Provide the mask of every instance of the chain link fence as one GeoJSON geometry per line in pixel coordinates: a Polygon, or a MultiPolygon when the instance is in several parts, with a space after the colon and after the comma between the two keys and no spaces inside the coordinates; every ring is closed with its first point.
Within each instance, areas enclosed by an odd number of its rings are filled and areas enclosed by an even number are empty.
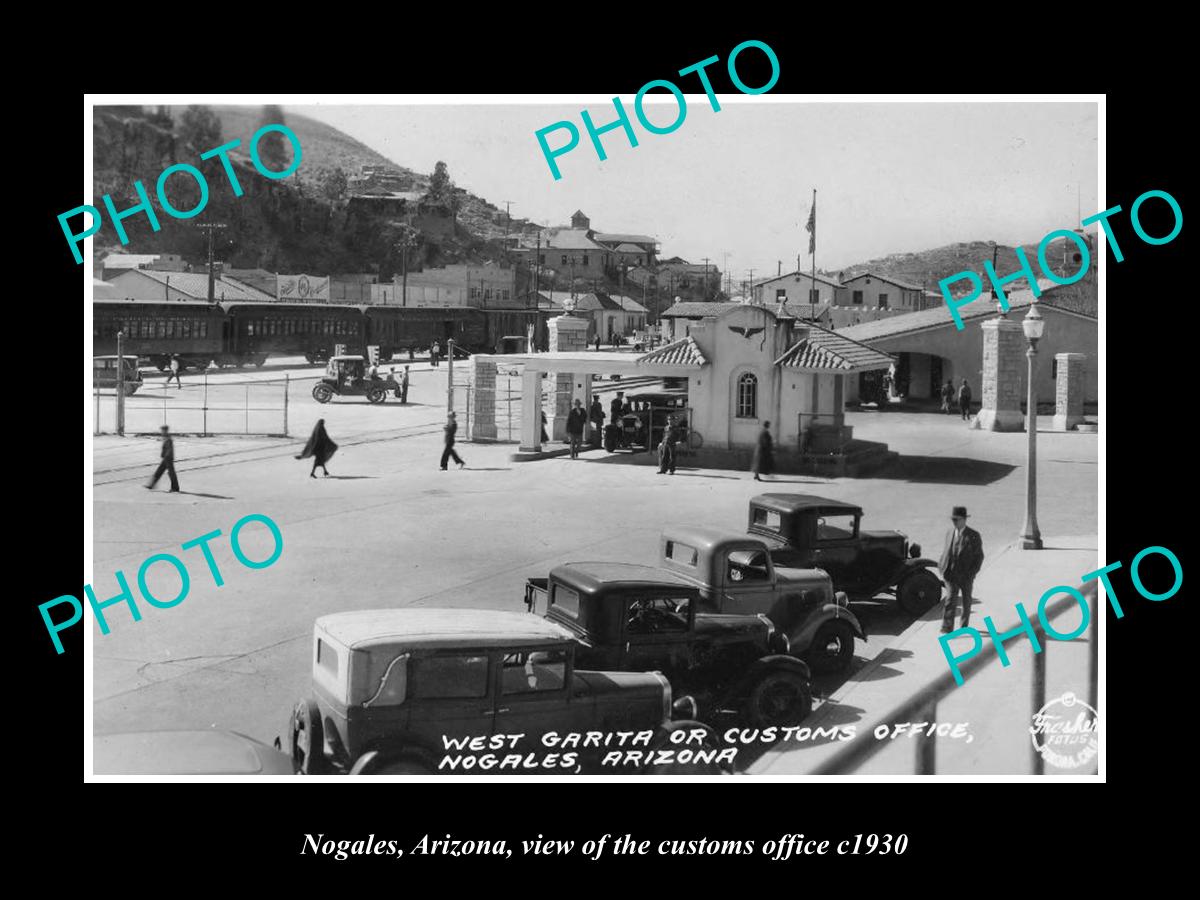
{"type": "Polygon", "coordinates": [[[230,435],[288,436],[288,396],[290,378],[235,381],[210,381],[205,371],[200,375],[184,376],[181,383],[141,382],[136,392],[125,397],[122,405],[113,389],[94,389],[94,434],[156,434],[164,424],[174,433],[205,436],[230,435]],[[123,429],[117,422],[123,404],[123,429]]]}

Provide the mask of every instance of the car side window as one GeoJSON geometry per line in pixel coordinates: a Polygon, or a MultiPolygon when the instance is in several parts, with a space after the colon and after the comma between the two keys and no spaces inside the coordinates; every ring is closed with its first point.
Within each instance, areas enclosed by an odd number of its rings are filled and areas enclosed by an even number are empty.
{"type": "Polygon", "coordinates": [[[486,696],[488,691],[488,657],[484,655],[455,655],[434,656],[415,659],[412,664],[413,676],[413,698],[481,698],[486,696]]]}
{"type": "Polygon", "coordinates": [[[731,555],[728,561],[728,580],[737,583],[762,583],[769,581],[769,576],[765,552],[757,552],[749,554],[741,552],[731,555]]]}
{"type": "Polygon", "coordinates": [[[548,650],[546,651],[518,652],[509,653],[504,656],[501,683],[501,692],[506,695],[560,690],[565,686],[567,658],[566,650],[548,650]]]}
{"type": "Polygon", "coordinates": [[[817,518],[816,540],[821,541],[829,541],[848,540],[854,537],[855,527],[855,517],[851,515],[831,515],[817,518]]]}
{"type": "Polygon", "coordinates": [[[634,635],[687,632],[690,601],[689,597],[655,597],[635,599],[628,604],[626,627],[626,635],[634,635]]]}

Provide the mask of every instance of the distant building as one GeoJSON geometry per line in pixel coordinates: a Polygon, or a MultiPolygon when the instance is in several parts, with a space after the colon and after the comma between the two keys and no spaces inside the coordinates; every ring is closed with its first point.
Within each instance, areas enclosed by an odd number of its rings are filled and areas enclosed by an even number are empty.
{"type": "Polygon", "coordinates": [[[398,273],[391,283],[367,285],[371,296],[370,303],[384,305],[402,304],[412,307],[518,308],[531,302],[526,298],[518,297],[516,286],[516,269],[492,263],[478,265],[459,264],[408,272],[405,294],[405,279],[398,273]]]}
{"type": "Polygon", "coordinates": [[[842,281],[848,296],[842,297],[839,305],[853,306],[866,308],[897,309],[912,311],[921,310],[924,305],[924,287],[906,282],[889,276],[876,274],[869,271],[842,281]]]}
{"type": "Polygon", "coordinates": [[[753,295],[756,303],[772,308],[776,307],[780,302],[787,302],[793,311],[798,311],[802,305],[828,303],[835,306],[845,305],[843,301],[847,294],[843,285],[829,277],[818,273],[814,279],[811,273],[796,271],[759,282],[753,286],[753,295]]]}
{"type": "Polygon", "coordinates": [[[109,280],[123,272],[133,269],[146,269],[160,271],[184,272],[188,270],[188,265],[179,254],[168,253],[156,254],[140,254],[108,253],[100,262],[102,280],[109,280]]]}
{"type": "MultiPolygon", "coordinates": [[[[208,275],[203,273],[163,272],[141,269],[131,269],[110,280],[110,284],[125,298],[150,302],[161,301],[208,300],[208,275]]],[[[262,291],[223,274],[215,278],[214,301],[227,301],[277,302],[274,294],[262,291]]]]}

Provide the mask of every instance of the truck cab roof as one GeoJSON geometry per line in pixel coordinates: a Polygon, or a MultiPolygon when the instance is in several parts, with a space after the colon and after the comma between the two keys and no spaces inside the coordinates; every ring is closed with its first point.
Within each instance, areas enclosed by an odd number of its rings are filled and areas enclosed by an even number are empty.
{"type": "Polygon", "coordinates": [[[594,595],[602,591],[617,588],[629,591],[640,591],[694,589],[693,583],[669,571],[652,566],[614,562],[571,562],[555,567],[550,573],[551,580],[566,584],[582,593],[594,595]]]}
{"type": "Polygon", "coordinates": [[[750,504],[784,513],[792,513],[804,511],[823,512],[862,513],[862,508],[856,505],[840,501],[808,494],[778,493],[768,493],[752,497],[750,504]]]}

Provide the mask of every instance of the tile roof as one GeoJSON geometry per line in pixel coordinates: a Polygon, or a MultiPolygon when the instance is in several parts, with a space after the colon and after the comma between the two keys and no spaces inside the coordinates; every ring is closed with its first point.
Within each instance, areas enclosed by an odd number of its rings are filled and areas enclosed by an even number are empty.
{"type": "Polygon", "coordinates": [[[722,302],[682,301],[676,303],[661,314],[661,318],[695,318],[709,316],[719,316],[730,310],[740,308],[746,304],[722,302]]]}
{"type": "Polygon", "coordinates": [[[706,359],[693,338],[689,336],[649,352],[637,358],[637,364],[650,364],[698,368],[708,364],[706,359]]]}
{"type": "Polygon", "coordinates": [[[619,304],[622,309],[628,312],[641,313],[648,313],[647,308],[641,303],[623,295],[609,295],[613,301],[619,304]]]}
{"type": "Polygon", "coordinates": [[[894,361],[893,357],[859,342],[846,337],[843,332],[835,332],[813,325],[808,325],[808,332],[779,359],[775,364],[788,368],[842,372],[867,371],[889,367],[894,361]]]}
{"type": "Polygon", "coordinates": [[[815,320],[824,317],[832,306],[828,300],[814,304],[797,302],[784,304],[784,315],[789,315],[802,320],[815,320]]]}
{"type": "Polygon", "coordinates": [[[647,251],[642,247],[638,245],[630,243],[622,243],[611,249],[615,252],[634,253],[644,254],[647,251]]]}
{"type": "MultiPolygon", "coordinates": [[[[940,327],[956,328],[948,307],[943,303],[934,307],[850,326],[839,330],[839,334],[864,342],[940,327]]],[[[990,296],[985,295],[970,303],[957,309],[964,323],[994,317],[997,312],[996,305],[991,302],[990,296]]],[[[1011,318],[1014,311],[1026,309],[1033,300],[1032,291],[1025,290],[1007,292],[1011,318]]],[[[1096,321],[1096,317],[1057,306],[1053,301],[1053,290],[1042,284],[1042,299],[1038,300],[1040,308],[1050,308],[1096,321]]]]}
{"type": "MultiPolygon", "coordinates": [[[[139,276],[148,278],[165,285],[169,282],[170,288],[198,300],[208,300],[208,277],[206,273],[183,273],[138,269],[133,271],[139,276]]],[[[226,276],[218,276],[215,281],[215,294],[217,300],[275,302],[277,297],[226,276]]]]}
{"type": "Polygon", "coordinates": [[[904,281],[885,274],[881,274],[874,272],[868,270],[846,279],[842,284],[848,284],[856,280],[865,276],[869,276],[881,281],[897,286],[905,290],[921,291],[925,290],[923,286],[904,281]]]}
{"type": "Polygon", "coordinates": [[[543,249],[556,250],[591,250],[603,252],[604,248],[588,237],[585,230],[577,229],[561,229],[546,236],[541,245],[543,249]]]}

